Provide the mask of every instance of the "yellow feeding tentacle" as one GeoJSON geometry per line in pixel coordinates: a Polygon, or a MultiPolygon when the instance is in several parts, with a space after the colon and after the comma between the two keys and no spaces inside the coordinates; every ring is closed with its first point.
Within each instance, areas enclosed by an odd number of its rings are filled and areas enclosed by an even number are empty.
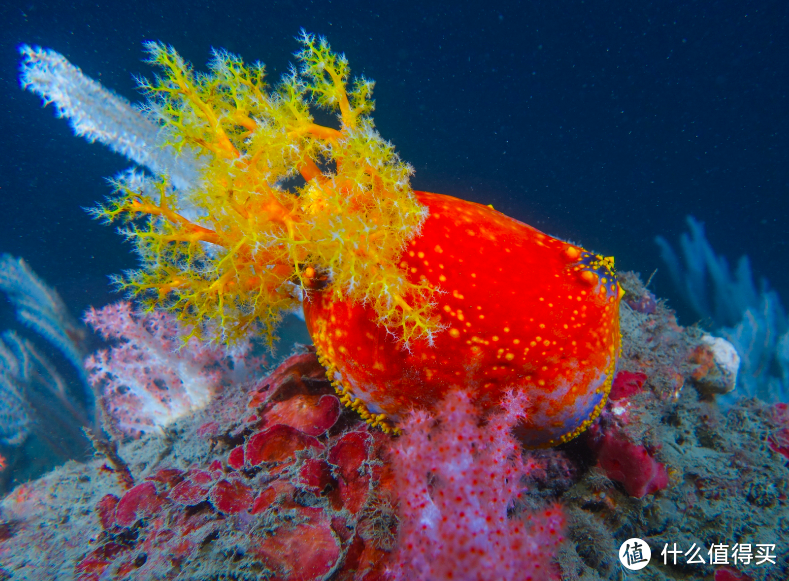
{"type": "Polygon", "coordinates": [[[438,330],[437,318],[432,315],[432,286],[410,282],[398,265],[400,252],[419,230],[428,213],[418,202],[408,182],[413,169],[399,159],[392,145],[382,139],[373,125],[372,81],[357,79],[349,86],[350,70],[345,56],[333,52],[325,40],[303,32],[298,39],[303,49],[296,55],[301,67],[293,70],[273,89],[265,85],[263,64],[246,65],[238,56],[215,50],[209,73],[195,73],[172,47],[148,42],[149,62],[160,68],[162,76],[140,84],[149,97],[148,110],[161,120],[171,146],[199,160],[200,173],[191,190],[172,192],[166,176],[152,188],[150,181],[120,180],[115,200],[95,212],[107,220],[147,218],[147,224],[126,230],[143,257],[143,267],[122,280],[120,284],[139,293],[150,305],[174,309],[197,329],[212,321],[224,338],[238,337],[255,320],[270,334],[282,311],[298,305],[294,284],[312,288],[318,283],[332,293],[372,305],[381,324],[407,342],[438,330]],[[316,106],[340,114],[340,128],[316,124],[311,112],[316,106]],[[287,187],[299,173],[307,183],[301,187],[287,187]]]}

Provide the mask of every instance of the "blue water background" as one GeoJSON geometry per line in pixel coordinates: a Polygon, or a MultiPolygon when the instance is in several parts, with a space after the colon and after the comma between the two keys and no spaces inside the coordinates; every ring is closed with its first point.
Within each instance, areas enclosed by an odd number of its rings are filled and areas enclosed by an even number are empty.
{"type": "MultiPolygon", "coordinates": [[[[767,277],[789,304],[786,250],[789,194],[789,5],[786,1],[712,2],[551,1],[547,2],[151,2],[3,2],[0,11],[0,251],[25,257],[42,277],[57,288],[75,312],[113,300],[106,276],[136,265],[134,257],[113,230],[90,219],[83,210],[111,192],[104,179],[130,166],[122,157],[73,137],[66,122],[55,119],[51,108],[42,111],[38,98],[17,87],[18,44],[39,44],[60,51],[87,74],[130,99],[139,100],[132,75],[152,73],[141,61],[143,40],[160,40],[175,46],[185,58],[203,68],[211,47],[223,47],[248,59],[266,62],[272,81],[287,69],[300,27],[327,37],[334,48],[347,54],[353,72],[376,80],[376,125],[416,169],[413,188],[441,192],[487,204],[549,233],[617,258],[617,267],[649,274],[661,266],[653,238],[659,234],[676,241],[688,213],[705,222],[713,247],[732,258],[750,254],[755,272],[767,277]]],[[[653,288],[662,296],[675,297],[665,269],[654,278],[653,288]]],[[[1,303],[0,328],[14,326],[11,308],[1,303]]],[[[689,311],[683,322],[694,322],[689,311]]]]}

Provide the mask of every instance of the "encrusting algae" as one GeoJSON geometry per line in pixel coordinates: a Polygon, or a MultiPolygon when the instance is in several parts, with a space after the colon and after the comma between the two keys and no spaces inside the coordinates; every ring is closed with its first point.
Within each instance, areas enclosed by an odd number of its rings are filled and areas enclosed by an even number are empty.
{"type": "Polygon", "coordinates": [[[238,338],[260,323],[269,339],[282,312],[304,304],[305,319],[319,354],[345,404],[388,432],[409,409],[432,409],[453,389],[465,390],[482,412],[495,408],[508,389],[526,391],[530,404],[519,435],[527,445],[553,445],[583,432],[604,406],[619,352],[618,311],[620,292],[611,260],[535,230],[486,206],[410,189],[411,169],[378,134],[371,119],[373,82],[360,78],[350,85],[347,59],[332,52],[326,41],[302,32],[299,70],[292,69],[275,89],[265,85],[262,64],[247,66],[236,56],[217,51],[207,74],[195,73],[172,48],[149,42],[150,62],[164,70],[164,76],[142,84],[149,96],[148,113],[161,120],[170,144],[184,155],[196,156],[201,174],[191,189],[174,191],[165,179],[152,195],[131,180],[117,182],[118,197],[95,213],[108,220],[150,217],[128,231],[143,258],[143,268],[122,278],[121,285],[136,292],[151,307],[168,308],[199,330],[209,324],[226,340],[238,338]],[[339,129],[314,123],[311,106],[339,113],[339,129]]]}

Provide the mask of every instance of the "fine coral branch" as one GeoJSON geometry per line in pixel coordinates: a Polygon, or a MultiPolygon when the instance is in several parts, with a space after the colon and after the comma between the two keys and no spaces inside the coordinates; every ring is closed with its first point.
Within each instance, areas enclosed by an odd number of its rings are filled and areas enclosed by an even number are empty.
{"type": "Polygon", "coordinates": [[[118,446],[116,440],[108,440],[104,438],[96,437],[91,430],[86,428],[85,433],[97,452],[105,456],[117,475],[119,483],[124,490],[130,490],[134,485],[134,479],[127,463],[123,460],[118,452],[118,446]]]}

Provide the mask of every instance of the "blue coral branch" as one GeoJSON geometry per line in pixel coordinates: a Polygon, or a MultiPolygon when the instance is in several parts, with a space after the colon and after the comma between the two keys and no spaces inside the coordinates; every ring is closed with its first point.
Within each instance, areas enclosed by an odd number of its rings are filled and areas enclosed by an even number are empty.
{"type": "Polygon", "coordinates": [[[703,224],[688,215],[686,219],[690,232],[681,234],[682,261],[665,238],[658,236],[656,240],[673,281],[685,301],[715,332],[733,344],[741,358],[737,390],[718,399],[722,404],[729,404],[739,397],[757,397],[768,402],[789,401],[789,321],[778,294],[770,289],[766,279],[761,279],[758,292],[748,257],[743,255],[738,261],[736,270],[732,272],[725,257],[717,255],[705,235],[703,224]]]}
{"type": "Polygon", "coordinates": [[[7,331],[0,340],[0,443],[9,446],[18,446],[26,439],[30,431],[31,420],[25,395],[24,368],[24,358],[15,350],[19,342],[12,340],[7,331]]]}
{"type": "Polygon", "coordinates": [[[61,405],[79,424],[86,425],[94,421],[96,401],[93,390],[89,387],[83,362],[87,355],[84,345],[86,328],[73,318],[57,292],[42,281],[23,259],[7,255],[0,256],[0,290],[5,292],[16,310],[18,320],[49,342],[73,365],[79,376],[84,404],[75,406],[71,401],[64,381],[52,364],[27,341],[23,341],[13,333],[5,333],[3,337],[6,348],[2,360],[2,371],[9,381],[16,381],[18,394],[25,398],[34,385],[43,386],[61,401],[61,405]],[[83,406],[87,413],[80,411],[83,406]]]}

